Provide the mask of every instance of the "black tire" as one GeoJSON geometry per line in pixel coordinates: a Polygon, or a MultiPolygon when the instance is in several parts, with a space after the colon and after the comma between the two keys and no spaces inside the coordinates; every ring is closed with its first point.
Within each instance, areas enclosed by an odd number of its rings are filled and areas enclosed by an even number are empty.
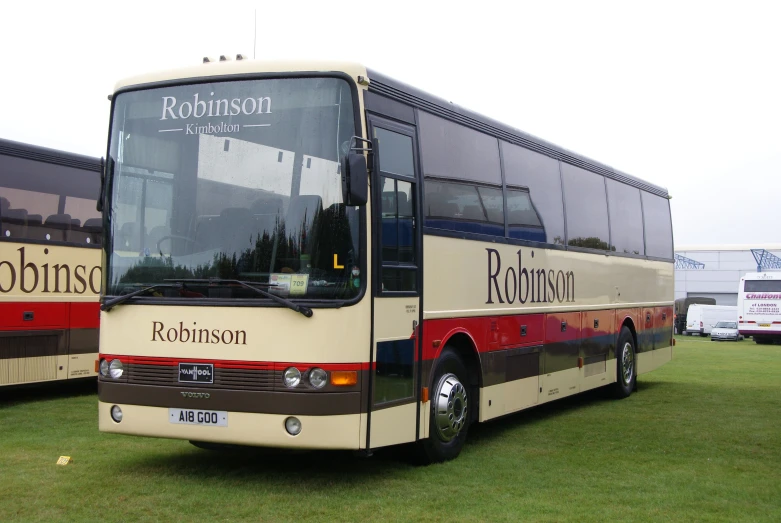
{"type": "Polygon", "coordinates": [[[634,389],[636,391],[636,379],[637,371],[635,342],[630,330],[625,325],[620,332],[616,349],[616,358],[617,380],[612,386],[612,395],[617,399],[622,399],[628,397],[634,389]],[[628,354],[624,353],[628,350],[628,354]]]}
{"type": "Polygon", "coordinates": [[[464,444],[473,414],[470,410],[476,408],[476,392],[470,387],[467,370],[458,354],[451,347],[446,347],[438,358],[431,383],[430,406],[429,437],[418,442],[418,462],[422,464],[438,463],[454,459],[460,454],[464,444]],[[442,424],[438,426],[438,420],[442,421],[447,417],[446,412],[455,413],[449,418],[458,425],[458,429],[453,429],[454,424],[442,424]],[[444,402],[452,409],[437,412],[438,405],[444,405],[437,401],[438,397],[444,402]],[[454,380],[460,383],[463,388],[463,394],[460,393],[458,387],[454,387],[454,380]],[[450,391],[449,397],[441,395],[443,391],[450,391]],[[452,432],[456,433],[448,439],[448,435],[452,432]],[[446,428],[444,436],[442,427],[446,428]]]}

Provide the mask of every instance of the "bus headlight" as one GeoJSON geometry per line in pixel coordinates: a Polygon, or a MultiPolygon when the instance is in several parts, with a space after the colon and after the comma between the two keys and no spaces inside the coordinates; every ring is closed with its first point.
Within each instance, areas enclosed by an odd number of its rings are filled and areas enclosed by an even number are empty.
{"type": "Polygon", "coordinates": [[[122,376],[123,372],[123,365],[121,361],[117,359],[115,359],[110,362],[109,367],[109,373],[112,378],[118,379],[122,376]]]}
{"type": "Polygon", "coordinates": [[[99,372],[102,377],[108,377],[109,373],[109,362],[105,359],[101,359],[100,361],[99,368],[99,372]]]}
{"type": "Polygon", "coordinates": [[[323,388],[326,384],[328,380],[328,376],[325,370],[318,368],[313,368],[309,373],[309,379],[310,383],[314,388],[319,389],[323,388]]]}
{"type": "Polygon", "coordinates": [[[114,405],[111,409],[111,416],[114,421],[118,423],[122,422],[123,415],[122,411],[120,407],[116,405],[114,405]]]}
{"type": "Polygon", "coordinates": [[[301,379],[301,373],[296,367],[291,367],[286,369],[283,376],[283,380],[286,387],[291,388],[297,387],[300,383],[301,379]]]}
{"type": "Polygon", "coordinates": [[[285,427],[287,431],[290,435],[295,436],[299,434],[302,429],[302,425],[299,419],[295,417],[288,417],[285,421],[285,427]]]}

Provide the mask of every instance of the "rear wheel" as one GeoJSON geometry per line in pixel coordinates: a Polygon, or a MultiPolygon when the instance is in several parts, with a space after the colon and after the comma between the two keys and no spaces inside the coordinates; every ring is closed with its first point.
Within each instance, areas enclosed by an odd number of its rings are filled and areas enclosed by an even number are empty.
{"type": "Polygon", "coordinates": [[[469,389],[467,371],[461,359],[453,349],[446,347],[438,359],[435,369],[430,404],[429,438],[418,442],[419,459],[426,464],[446,461],[456,458],[462,450],[467,434],[471,417],[472,393],[469,389]]]}
{"type": "Polygon", "coordinates": [[[625,325],[620,332],[616,351],[617,381],[613,385],[612,393],[615,398],[622,399],[628,397],[635,388],[636,378],[636,354],[634,340],[630,331],[625,325]]]}

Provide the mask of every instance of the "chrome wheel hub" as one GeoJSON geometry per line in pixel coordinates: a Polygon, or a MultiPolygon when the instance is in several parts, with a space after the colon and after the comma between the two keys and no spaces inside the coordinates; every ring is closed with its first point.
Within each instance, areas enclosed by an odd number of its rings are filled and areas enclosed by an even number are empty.
{"type": "Polygon", "coordinates": [[[433,404],[436,428],[440,440],[446,442],[450,441],[458,435],[465,425],[467,418],[468,405],[466,389],[453,373],[444,375],[436,386],[433,404]]]}
{"type": "Polygon", "coordinates": [[[622,354],[621,358],[622,362],[622,378],[625,385],[629,385],[633,379],[634,371],[634,358],[631,343],[625,343],[622,350],[622,354]]]}

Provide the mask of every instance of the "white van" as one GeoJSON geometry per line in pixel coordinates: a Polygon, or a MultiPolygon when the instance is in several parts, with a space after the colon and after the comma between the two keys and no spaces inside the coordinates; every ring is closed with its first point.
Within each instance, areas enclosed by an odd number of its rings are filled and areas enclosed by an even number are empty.
{"type": "Polygon", "coordinates": [[[687,313],[685,335],[699,334],[701,336],[710,335],[713,328],[719,321],[728,321],[737,322],[737,306],[723,306],[713,305],[691,304],[687,313]]]}

